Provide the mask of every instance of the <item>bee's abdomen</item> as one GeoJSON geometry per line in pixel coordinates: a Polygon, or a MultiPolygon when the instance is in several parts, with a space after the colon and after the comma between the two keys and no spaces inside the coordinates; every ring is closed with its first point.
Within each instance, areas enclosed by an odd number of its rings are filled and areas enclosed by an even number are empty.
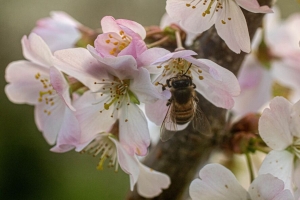
{"type": "Polygon", "coordinates": [[[177,125],[178,124],[185,124],[190,121],[193,117],[194,113],[193,111],[193,107],[191,106],[175,106],[174,112],[177,125]]]}

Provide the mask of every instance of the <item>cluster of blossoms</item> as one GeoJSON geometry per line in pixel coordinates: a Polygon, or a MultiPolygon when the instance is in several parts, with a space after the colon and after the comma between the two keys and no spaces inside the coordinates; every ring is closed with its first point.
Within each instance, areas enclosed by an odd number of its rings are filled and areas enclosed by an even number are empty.
{"type": "MultiPolygon", "coordinates": [[[[168,175],[151,169],[140,162],[140,158],[147,155],[150,142],[149,120],[172,131],[172,127],[167,123],[163,123],[169,109],[169,101],[172,97],[172,92],[166,87],[170,79],[179,74],[188,76],[192,81],[195,90],[214,105],[221,108],[234,109],[243,114],[258,109],[256,104],[245,112],[234,105],[241,91],[240,86],[248,86],[249,75],[258,76],[253,67],[248,71],[243,69],[238,80],[232,72],[207,59],[196,59],[197,53],[191,50],[185,50],[178,42],[178,48],[173,52],[157,47],[151,48],[145,43],[146,29],[136,22],[124,19],[115,19],[108,15],[101,20],[101,33],[91,30],[63,12],[53,12],[50,18],[41,19],[28,37],[24,36],[22,40],[23,54],[26,60],[12,62],[7,67],[5,77],[8,84],[4,89],[8,97],[13,103],[25,103],[36,106],[34,111],[36,125],[52,148],[53,152],[66,152],[72,150],[101,156],[97,169],[103,169],[105,161],[117,171],[119,167],[130,176],[130,189],[133,190],[136,184],[139,195],[150,199],[158,195],[172,183],[168,175]],[[140,108],[145,104],[145,112],[140,108]]],[[[287,200],[300,198],[300,182],[293,176],[299,174],[300,142],[300,129],[299,125],[300,103],[292,104],[282,97],[277,97],[271,101],[270,108],[265,109],[259,121],[259,133],[265,144],[272,148],[259,170],[259,176],[251,183],[248,192],[241,186],[229,170],[218,164],[209,164],[202,168],[199,174],[200,178],[193,181],[190,187],[190,195],[192,199],[283,199],[287,200]]],[[[193,34],[200,34],[215,24],[217,32],[231,50],[237,53],[250,51],[250,41],[246,21],[240,7],[255,13],[267,13],[274,12],[267,6],[260,6],[256,0],[167,0],[167,11],[172,20],[193,34]]],[[[269,52],[264,40],[254,48],[255,52],[244,65],[249,66],[256,65],[253,58],[270,67],[271,60],[281,61],[297,71],[296,67],[299,63],[299,49],[288,47],[286,39],[276,43],[268,42],[273,51],[269,52]],[[280,48],[287,48],[286,52],[276,51],[280,48]]],[[[287,32],[277,31],[282,29],[274,29],[279,37],[291,38],[287,32]]],[[[287,85],[297,85],[299,79],[295,78],[288,81],[287,85]]],[[[264,86],[270,87],[269,79],[265,79],[264,86]]],[[[297,15],[292,21],[294,25],[299,22],[297,15]]],[[[290,76],[293,71],[284,70],[285,75],[290,76]]],[[[254,82],[258,79],[264,80],[261,76],[249,82],[254,82]]],[[[270,98],[264,98],[261,102],[265,103],[270,98]]],[[[283,25],[288,29],[293,25],[283,25]]],[[[188,123],[179,128],[186,128],[188,123]]]]}

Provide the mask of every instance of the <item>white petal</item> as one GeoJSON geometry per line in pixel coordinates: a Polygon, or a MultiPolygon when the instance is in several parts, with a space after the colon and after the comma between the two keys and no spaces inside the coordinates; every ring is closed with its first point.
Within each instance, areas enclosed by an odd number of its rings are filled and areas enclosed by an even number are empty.
{"type": "MultiPolygon", "coordinates": [[[[202,32],[207,30],[215,23],[216,15],[217,14],[213,14],[212,15],[213,11],[209,14],[207,14],[204,18],[202,15],[208,7],[208,5],[202,5],[202,2],[197,5],[193,10],[192,6],[188,7],[186,5],[187,3],[191,3],[191,1],[189,0],[167,0],[166,10],[172,19],[177,20],[175,21],[180,20],[179,25],[181,26],[188,31],[195,33],[202,33],[202,32]]],[[[216,0],[211,6],[213,9],[216,5],[216,0]]]]}
{"type": "Polygon", "coordinates": [[[62,123],[62,125],[58,134],[56,145],[52,148],[51,147],[51,151],[56,152],[66,152],[74,148],[81,147],[78,143],[80,139],[80,127],[78,121],[75,116],[74,112],[68,108],[65,109],[64,117],[62,123]]]}
{"type": "Polygon", "coordinates": [[[270,174],[261,174],[263,175],[259,175],[251,184],[248,191],[250,195],[251,199],[260,200],[272,200],[284,190],[284,182],[281,180],[275,177],[270,174]]]}
{"type": "Polygon", "coordinates": [[[196,90],[204,96],[208,100],[215,105],[219,107],[226,108],[228,109],[233,107],[234,103],[233,97],[239,95],[240,89],[238,81],[234,74],[228,70],[224,68],[209,60],[203,59],[198,59],[198,64],[199,68],[203,70],[202,71],[201,76],[203,77],[202,81],[199,77],[198,68],[192,68],[192,74],[194,78],[193,81],[196,86],[196,90]],[[218,77],[217,81],[210,73],[210,68],[213,68],[214,74],[218,77]],[[209,71],[202,67],[203,64],[209,67],[209,71]]]}
{"type": "Polygon", "coordinates": [[[20,103],[37,104],[39,97],[39,92],[44,90],[43,86],[39,80],[35,78],[37,73],[44,77],[49,77],[49,70],[33,63],[26,61],[16,61],[9,64],[6,69],[5,74],[5,80],[10,83],[5,87],[6,94],[10,100],[15,103],[20,103]]]}
{"type": "Polygon", "coordinates": [[[147,120],[144,114],[139,108],[138,106],[132,103],[130,105],[124,104],[121,109],[121,113],[119,119],[119,134],[120,142],[126,149],[129,153],[133,155],[135,153],[138,155],[144,155],[146,154],[148,150],[147,149],[150,144],[150,137],[148,127],[147,120]]]}
{"type": "Polygon", "coordinates": [[[293,163],[294,155],[287,151],[279,151],[273,150],[267,155],[262,164],[259,170],[259,175],[262,174],[271,174],[276,177],[280,179],[284,182],[285,188],[286,189],[290,189],[288,190],[293,191],[292,188],[292,183],[293,163]]]}
{"type": "Polygon", "coordinates": [[[190,186],[190,195],[193,200],[199,200],[197,199],[206,200],[211,200],[215,199],[222,200],[247,200],[247,191],[239,184],[237,180],[234,176],[231,171],[219,164],[208,164],[201,169],[199,173],[200,178],[193,181],[190,186]]]}
{"type": "Polygon", "coordinates": [[[166,107],[167,101],[168,100],[159,99],[161,100],[158,100],[154,103],[150,104],[146,104],[145,107],[145,112],[147,116],[149,119],[150,120],[158,126],[160,126],[162,123],[166,115],[167,111],[169,107],[167,105],[166,107]]]}
{"type": "Polygon", "coordinates": [[[111,117],[112,111],[113,110],[105,110],[103,104],[106,100],[102,98],[95,98],[96,94],[94,94],[88,91],[89,92],[85,92],[74,104],[75,109],[76,107],[76,116],[80,124],[81,128],[81,138],[79,143],[85,143],[89,141],[95,137],[95,135],[99,133],[104,131],[108,131],[115,121],[116,119],[111,117]],[[102,111],[102,113],[99,112],[102,111]]]}
{"type": "Polygon", "coordinates": [[[293,137],[290,131],[290,116],[292,104],[282,97],[275,97],[270,103],[270,109],[266,108],[263,112],[259,120],[259,134],[269,147],[276,150],[282,150],[292,144],[293,137]]]}
{"type": "Polygon", "coordinates": [[[251,48],[250,39],[249,35],[246,21],[243,13],[240,8],[236,3],[237,2],[230,0],[232,1],[223,1],[225,5],[223,5],[223,9],[220,10],[220,14],[217,19],[215,24],[217,32],[218,32],[219,36],[223,39],[230,49],[236,53],[240,53],[240,50],[245,51],[243,52],[249,53],[251,48]]]}
{"type": "Polygon", "coordinates": [[[129,155],[128,153],[122,146],[119,142],[112,137],[109,138],[115,143],[117,149],[118,159],[120,166],[124,172],[130,175],[130,188],[132,192],[134,187],[138,179],[140,172],[138,161],[135,157],[136,156],[129,155]]]}
{"type": "Polygon", "coordinates": [[[47,45],[43,40],[41,37],[34,33],[31,33],[28,38],[25,36],[22,38],[22,42],[23,54],[25,58],[37,64],[47,68],[53,65],[53,56],[51,51],[47,45]]]}
{"type": "Polygon", "coordinates": [[[49,106],[47,106],[47,104],[43,102],[35,106],[35,116],[38,128],[39,127],[40,127],[47,142],[52,145],[55,143],[58,134],[62,124],[66,107],[66,106],[63,100],[57,101],[55,101],[55,103],[51,108],[51,114],[48,115],[48,114],[44,112],[45,109],[49,110],[49,106]]]}
{"type": "Polygon", "coordinates": [[[162,192],[162,189],[167,189],[169,186],[171,182],[169,176],[163,173],[154,170],[146,166],[139,162],[140,173],[138,178],[137,185],[137,192],[142,196],[146,198],[152,198],[158,195],[162,192]]]}

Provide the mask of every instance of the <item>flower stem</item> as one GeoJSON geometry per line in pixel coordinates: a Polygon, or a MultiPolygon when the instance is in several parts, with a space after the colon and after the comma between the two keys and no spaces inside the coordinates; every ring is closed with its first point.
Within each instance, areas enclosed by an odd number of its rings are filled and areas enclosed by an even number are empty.
{"type": "Polygon", "coordinates": [[[153,48],[151,47],[160,46],[158,45],[162,44],[169,39],[169,36],[166,36],[161,39],[157,41],[147,45],[148,48],[153,48]]]}
{"type": "Polygon", "coordinates": [[[175,34],[176,38],[177,48],[176,47],[175,51],[179,51],[184,49],[182,45],[182,43],[181,36],[179,31],[176,31],[175,34]]]}
{"type": "Polygon", "coordinates": [[[249,153],[244,154],[246,155],[247,163],[250,175],[250,181],[252,182],[254,180],[254,176],[252,164],[251,158],[249,153]]]}
{"type": "Polygon", "coordinates": [[[258,151],[263,152],[263,153],[267,154],[270,152],[268,150],[263,148],[264,147],[260,147],[257,146],[254,148],[258,151]]]}

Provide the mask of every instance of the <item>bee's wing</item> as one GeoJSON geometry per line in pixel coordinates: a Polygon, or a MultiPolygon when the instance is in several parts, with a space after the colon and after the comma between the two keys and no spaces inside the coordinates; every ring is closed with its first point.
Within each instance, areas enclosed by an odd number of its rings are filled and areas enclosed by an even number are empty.
{"type": "Polygon", "coordinates": [[[165,117],[161,126],[160,133],[161,133],[160,135],[161,141],[165,142],[166,141],[173,137],[175,133],[186,128],[188,126],[189,122],[183,125],[178,125],[176,122],[175,114],[173,113],[172,112],[172,107],[173,105],[172,102],[168,109],[165,117]]]}
{"type": "Polygon", "coordinates": [[[193,130],[202,134],[203,135],[207,136],[211,136],[212,134],[211,127],[209,122],[207,118],[201,109],[197,104],[198,103],[194,102],[194,106],[195,112],[194,118],[192,120],[192,124],[193,130]]]}

